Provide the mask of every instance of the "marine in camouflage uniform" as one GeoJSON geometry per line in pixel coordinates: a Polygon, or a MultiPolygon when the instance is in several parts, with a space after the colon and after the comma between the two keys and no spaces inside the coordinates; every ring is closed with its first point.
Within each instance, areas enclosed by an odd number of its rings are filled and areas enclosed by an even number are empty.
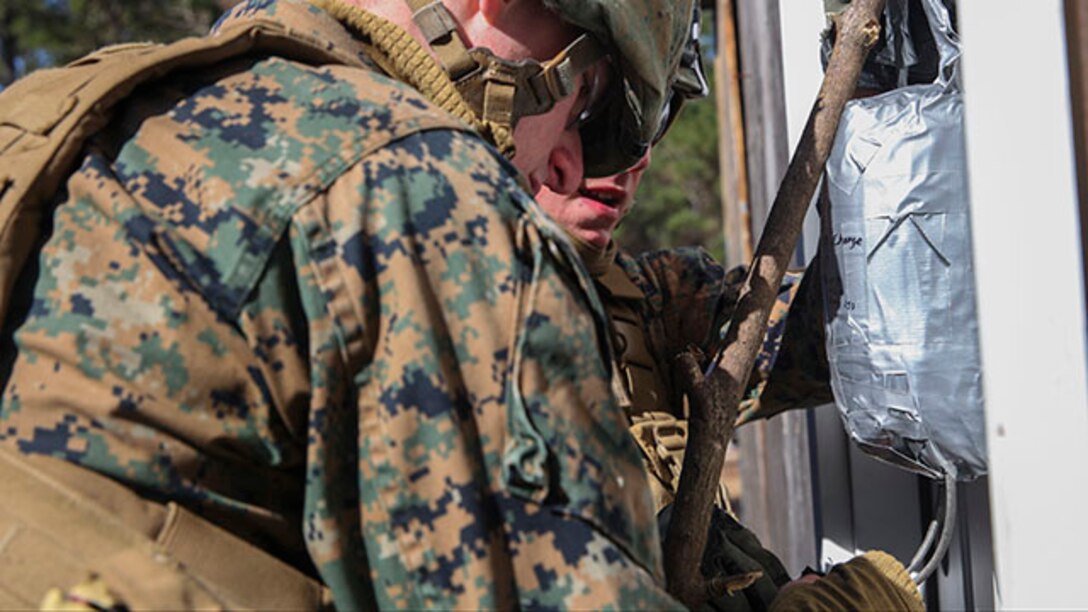
{"type": "MultiPolygon", "coordinates": [[[[720,326],[732,312],[745,275],[743,267],[727,271],[703,249],[695,247],[665,249],[633,256],[616,248],[614,243],[604,251],[580,250],[589,263],[610,318],[616,355],[614,389],[631,424],[630,431],[641,449],[663,534],[679,481],[687,435],[687,402],[672,364],[676,355],[693,345],[708,353],[713,350],[720,326]]],[[[734,575],[757,571],[764,575],[740,594],[711,602],[714,609],[743,611],[765,609],[790,577],[777,557],[763,547],[756,536],[739,524],[731,512],[724,484],[720,489],[704,563],[704,573],[734,575]]],[[[773,364],[785,316],[801,275],[791,273],[783,284],[766,339],[749,384],[749,394],[757,397],[773,364]]]]}
{"type": "MultiPolygon", "coordinates": [[[[651,484],[658,509],[672,502],[678,482],[686,430],[687,402],[672,364],[677,354],[694,345],[709,356],[716,348],[720,329],[732,312],[747,271],[742,266],[727,271],[702,248],[686,247],[657,250],[635,256],[613,247],[594,257],[590,270],[604,270],[595,278],[611,320],[619,374],[614,385],[622,405],[632,421],[632,431],[653,468],[651,484]],[[676,427],[676,436],[668,435],[676,427]]],[[[751,412],[774,367],[791,302],[801,281],[800,272],[787,273],[771,316],[763,346],[756,361],[742,406],[751,412]]],[[[723,489],[719,498],[723,508],[728,506],[723,489]]]]}
{"type": "MultiPolygon", "coordinates": [[[[414,89],[383,74],[391,58],[321,8],[293,0],[251,0],[228,13],[217,28],[256,18],[272,19],[360,58],[360,66],[310,65],[274,56],[236,60],[145,86],[95,140],[57,200],[49,232],[31,270],[23,276],[5,339],[6,376],[0,411],[0,446],[21,453],[29,470],[104,521],[157,541],[154,559],[171,556],[200,588],[172,604],[275,607],[286,600],[253,599],[253,590],[278,594],[276,578],[296,571],[327,586],[337,607],[478,608],[482,607],[667,608],[677,604],[664,593],[659,540],[638,449],[611,394],[607,319],[576,252],[521,187],[517,171],[477,135],[414,89]],[[216,564],[216,550],[235,557],[216,564]],[[248,593],[232,580],[257,584],[248,593]]],[[[15,584],[12,557],[0,556],[4,601],[26,601],[42,586],[60,587],[98,550],[38,530],[30,584],[15,584]]],[[[107,587],[126,594],[160,585],[145,564],[123,553],[105,563],[107,587]]],[[[389,31],[405,54],[415,49],[406,34],[393,26],[389,31]]]]}
{"type": "MultiPolygon", "coordinates": [[[[667,530],[687,439],[687,402],[673,365],[675,356],[693,345],[709,356],[717,347],[720,331],[732,313],[745,276],[743,267],[727,271],[701,248],[671,248],[633,256],[620,250],[611,239],[613,231],[631,209],[642,174],[650,162],[648,155],[633,168],[611,177],[587,179],[576,193],[564,196],[543,189],[537,196],[544,209],[568,231],[593,276],[610,319],[615,356],[613,386],[643,455],[663,534],[667,530]]],[[[728,512],[728,499],[721,487],[700,571],[707,577],[756,573],[761,576],[744,590],[708,602],[710,609],[744,612],[754,610],[924,609],[920,594],[901,562],[877,550],[834,567],[824,579],[782,589],[791,580],[782,563],[728,512]]],[[[809,407],[830,401],[818,280],[819,270],[787,273],[771,311],[764,341],[756,360],[738,418],[740,424],[790,409],[809,407]]],[[[707,94],[699,63],[698,38],[693,35],[683,61],[670,109],[677,113],[684,99],[707,94]]]]}
{"type": "MultiPolygon", "coordinates": [[[[693,344],[708,354],[715,345],[720,327],[732,312],[745,275],[743,267],[727,271],[701,248],[672,248],[631,256],[610,243],[602,250],[587,242],[575,229],[572,236],[596,282],[611,322],[615,354],[613,386],[640,448],[659,515],[660,530],[665,533],[678,483],[687,436],[687,404],[672,364],[676,355],[693,344]]],[[[756,610],[924,609],[920,595],[902,564],[885,553],[872,552],[835,567],[828,576],[813,583],[782,589],[791,579],[780,560],[731,515],[723,487],[713,514],[701,571],[708,577],[758,572],[762,575],[749,587],[709,602],[709,609],[737,612],[756,610]]],[[[772,310],[765,339],[748,383],[747,398],[741,403],[747,420],[772,416],[784,410],[810,406],[824,391],[826,380],[818,377],[822,363],[813,342],[822,327],[816,305],[818,272],[788,272],[772,310]],[[784,355],[790,355],[785,368],[781,365],[784,355]]],[[[590,198],[612,179],[587,180],[578,195],[565,199],[590,198]]],[[[548,194],[537,194],[548,213],[557,210],[548,194]]]]}
{"type": "MultiPolygon", "coordinates": [[[[611,233],[630,210],[642,175],[650,163],[649,154],[627,171],[607,177],[586,179],[578,191],[564,196],[543,188],[536,196],[546,212],[567,230],[592,275],[608,314],[615,354],[613,388],[643,455],[661,531],[665,532],[680,475],[687,438],[688,420],[687,398],[673,366],[675,356],[693,345],[708,355],[714,352],[721,328],[733,312],[746,271],[741,267],[728,272],[701,248],[666,249],[633,256],[619,249],[611,233]]],[[[703,564],[706,576],[737,575],[759,572],[762,576],[741,594],[712,602],[716,609],[734,610],[766,609],[789,577],[781,562],[731,515],[725,484],[719,487],[718,502],[703,564]]],[[[751,397],[746,403],[750,413],[773,365],[785,317],[800,274],[788,274],[773,312],[766,340],[749,386],[751,397]]],[[[688,98],[705,96],[709,90],[702,73],[697,30],[693,30],[682,60],[664,126],[668,127],[688,98]]]]}

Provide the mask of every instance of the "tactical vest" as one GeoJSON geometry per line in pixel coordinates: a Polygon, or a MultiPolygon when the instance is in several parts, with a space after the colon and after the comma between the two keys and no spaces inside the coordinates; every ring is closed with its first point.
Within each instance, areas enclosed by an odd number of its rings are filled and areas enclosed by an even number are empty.
{"type": "MultiPolygon", "coordinates": [[[[107,586],[130,608],[270,608],[313,609],[328,604],[327,591],[316,580],[178,506],[154,504],[102,477],[52,459],[22,457],[0,450],[0,608],[72,605],[111,607],[107,586]]],[[[251,19],[226,28],[214,36],[186,39],[169,45],[131,44],[104,48],[64,67],[37,71],[0,93],[0,322],[7,318],[15,283],[40,239],[43,219],[49,214],[52,198],[71,174],[87,141],[111,122],[115,107],[141,85],[161,79],[175,71],[199,69],[239,57],[273,55],[314,65],[335,64],[364,67],[363,60],[332,48],[329,42],[295,31],[271,20],[251,19]]]]}
{"type": "MultiPolygon", "coordinates": [[[[664,345],[652,338],[642,312],[647,296],[631,279],[613,257],[610,264],[596,279],[610,321],[615,358],[613,365],[613,390],[630,422],[630,431],[643,454],[656,509],[660,509],[672,502],[678,487],[688,430],[686,397],[678,405],[671,405],[673,397],[680,395],[670,393],[666,374],[655,355],[655,345],[664,345]]],[[[727,494],[723,485],[719,485],[717,502],[722,509],[730,510],[727,494]]]]}
{"type": "Polygon", "coordinates": [[[214,36],[185,39],[169,45],[145,43],[125,44],[103,48],[60,68],[39,70],[12,84],[0,96],[0,321],[6,318],[13,286],[39,237],[46,205],[71,173],[85,143],[109,123],[117,104],[129,96],[138,86],[163,78],[172,72],[208,66],[238,57],[273,54],[304,63],[362,65],[359,59],[329,48],[326,42],[300,32],[288,31],[281,23],[253,19],[224,30],[214,36]]]}
{"type": "Polygon", "coordinates": [[[172,502],[162,506],[138,497],[134,492],[100,475],[51,457],[18,455],[0,447],[0,585],[0,609],[123,609],[226,609],[230,608],[311,610],[327,607],[331,600],[327,589],[296,569],[172,502]]]}

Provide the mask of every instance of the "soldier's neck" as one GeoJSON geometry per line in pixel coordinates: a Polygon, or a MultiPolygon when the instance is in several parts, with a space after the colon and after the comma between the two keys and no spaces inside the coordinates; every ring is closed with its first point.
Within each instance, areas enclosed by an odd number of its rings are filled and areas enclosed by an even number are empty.
{"type": "Polygon", "coordinates": [[[568,233],[568,235],[591,275],[594,279],[598,279],[604,275],[615,259],[618,249],[616,243],[610,241],[607,247],[599,248],[573,235],[568,233]]]}

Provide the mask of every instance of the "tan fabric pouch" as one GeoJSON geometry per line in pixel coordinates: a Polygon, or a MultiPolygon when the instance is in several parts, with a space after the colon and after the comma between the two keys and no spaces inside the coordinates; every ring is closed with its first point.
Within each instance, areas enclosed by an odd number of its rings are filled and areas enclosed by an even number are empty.
{"type": "Polygon", "coordinates": [[[171,502],[166,508],[145,500],[107,479],[58,460],[42,457],[27,457],[0,448],[0,609],[37,608],[51,589],[67,590],[97,575],[116,599],[132,609],[319,609],[328,602],[327,592],[321,585],[286,564],[171,502]],[[70,485],[77,475],[98,484],[99,495],[84,495],[88,487],[70,485]]]}

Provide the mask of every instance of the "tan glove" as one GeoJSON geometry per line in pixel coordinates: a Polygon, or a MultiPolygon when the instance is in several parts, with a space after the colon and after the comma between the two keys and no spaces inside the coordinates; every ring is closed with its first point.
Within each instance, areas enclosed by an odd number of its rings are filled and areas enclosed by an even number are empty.
{"type": "Polygon", "coordinates": [[[925,606],[920,592],[902,564],[889,554],[879,551],[871,551],[845,563],[837,565],[824,577],[813,582],[787,586],[772,603],[771,611],[822,611],[835,612],[843,610],[896,610],[924,612],[925,606]]]}

